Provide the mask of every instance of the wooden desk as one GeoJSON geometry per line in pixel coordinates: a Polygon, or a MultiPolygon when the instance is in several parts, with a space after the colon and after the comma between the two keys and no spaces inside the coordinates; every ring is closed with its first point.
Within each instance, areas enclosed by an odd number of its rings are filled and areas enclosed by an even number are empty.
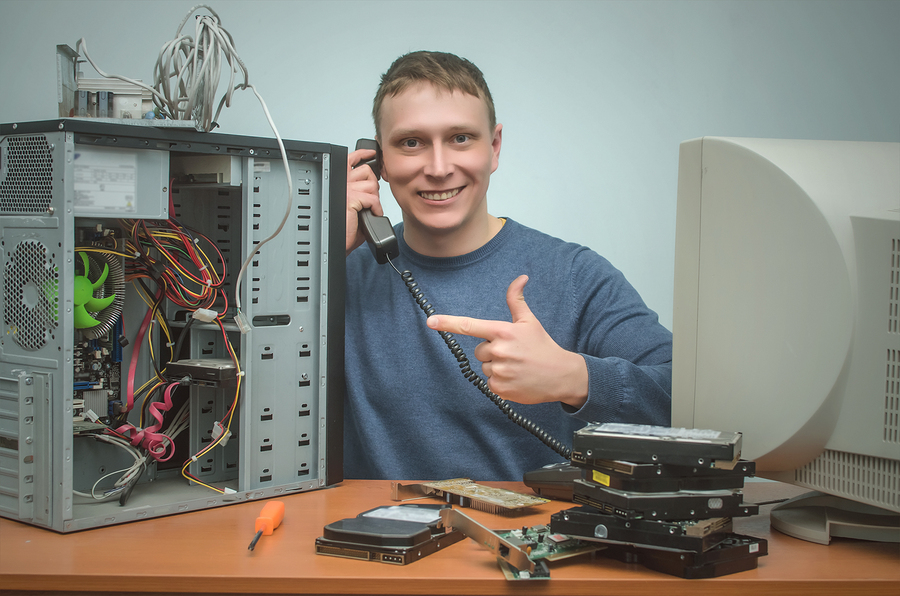
{"type": "MultiPolygon", "coordinates": [[[[262,501],[64,535],[7,520],[0,520],[0,593],[33,595],[72,591],[98,594],[123,592],[249,594],[296,593],[329,594],[471,594],[697,595],[842,594],[900,594],[900,550],[897,545],[835,539],[829,547],[796,540],[769,529],[767,505],[758,517],[735,519],[735,532],[767,538],[769,555],[761,558],[757,569],[708,580],[685,580],[603,557],[590,555],[551,564],[551,580],[507,582],[489,551],[468,539],[411,564],[401,566],[315,555],[314,542],[326,524],[390,502],[389,481],[346,481],[338,487],[285,497],[286,513],[282,526],[272,535],[263,537],[253,552],[247,549],[262,501]]],[[[466,513],[490,529],[505,529],[548,522],[551,513],[574,506],[565,502],[553,502],[534,509],[529,515],[509,518],[466,509],[466,513]]],[[[747,503],[790,497],[802,490],[778,483],[748,482],[745,491],[747,503]]],[[[527,492],[526,486],[516,483],[485,483],[527,492]]]]}

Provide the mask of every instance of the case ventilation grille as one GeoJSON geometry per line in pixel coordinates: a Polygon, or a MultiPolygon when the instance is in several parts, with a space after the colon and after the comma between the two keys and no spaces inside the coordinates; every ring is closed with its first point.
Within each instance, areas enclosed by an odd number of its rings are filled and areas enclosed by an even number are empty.
{"type": "MultiPolygon", "coordinates": [[[[900,350],[888,348],[887,353],[885,391],[884,433],[883,437],[886,442],[900,444],[900,350]]],[[[888,332],[889,336],[900,334],[900,237],[892,240],[892,249],[889,288],[889,294],[888,332]]]]}
{"type": "Polygon", "coordinates": [[[20,347],[29,350],[39,350],[47,341],[49,335],[59,324],[59,270],[53,263],[46,246],[41,242],[30,240],[19,243],[11,253],[5,264],[3,285],[5,309],[4,320],[7,335],[11,336],[20,347]]]}
{"type": "Polygon", "coordinates": [[[43,213],[48,211],[51,205],[53,172],[52,152],[45,136],[11,136],[6,138],[4,161],[2,170],[4,175],[0,183],[0,211],[7,213],[43,213]]]}
{"type": "Polygon", "coordinates": [[[889,443],[900,444],[900,350],[887,349],[887,372],[885,384],[885,409],[884,418],[885,422],[883,440],[889,443]]]}
{"type": "Polygon", "coordinates": [[[894,511],[900,511],[900,461],[861,455],[838,451],[826,450],[819,458],[795,472],[795,482],[800,485],[830,493],[894,511]]]}
{"type": "Polygon", "coordinates": [[[889,305],[888,320],[888,332],[896,334],[900,333],[900,239],[893,239],[893,248],[891,258],[891,265],[889,291],[890,293],[888,305],[889,305]]]}

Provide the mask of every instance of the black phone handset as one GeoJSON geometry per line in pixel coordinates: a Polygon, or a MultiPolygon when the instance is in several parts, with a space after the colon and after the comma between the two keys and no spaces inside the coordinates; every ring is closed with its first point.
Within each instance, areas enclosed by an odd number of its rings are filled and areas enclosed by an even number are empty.
{"type": "MultiPolygon", "coordinates": [[[[379,264],[385,264],[392,258],[399,256],[399,247],[391,224],[388,218],[383,216],[375,216],[370,209],[364,209],[359,212],[359,227],[363,233],[373,255],[379,264]]],[[[381,158],[380,147],[376,141],[369,139],[358,139],[356,149],[368,149],[376,151],[376,156],[372,159],[358,163],[355,167],[367,166],[371,168],[376,178],[380,180],[381,166],[381,158]]]]}
{"type": "MultiPolygon", "coordinates": [[[[380,264],[388,263],[400,276],[416,303],[428,317],[437,313],[425,296],[409,270],[399,271],[391,259],[399,256],[399,247],[388,217],[376,216],[368,209],[364,209],[359,212],[359,225],[376,260],[380,264]]],[[[486,381],[471,368],[470,361],[452,333],[439,330],[439,334],[459,364],[460,370],[464,377],[477,388],[514,422],[532,434],[565,459],[571,459],[571,448],[552,437],[535,423],[516,412],[508,402],[490,390],[486,381]]],[[[375,141],[361,138],[357,143],[356,149],[369,148],[378,151],[375,159],[361,163],[356,166],[369,165],[378,179],[381,171],[380,149],[375,141]]]]}

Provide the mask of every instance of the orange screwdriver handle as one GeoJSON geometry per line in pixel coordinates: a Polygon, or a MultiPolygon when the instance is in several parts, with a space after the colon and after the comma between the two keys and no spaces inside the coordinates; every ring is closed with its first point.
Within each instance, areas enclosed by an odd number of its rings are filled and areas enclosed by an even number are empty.
{"type": "Polygon", "coordinates": [[[269,501],[263,508],[255,523],[255,531],[258,532],[262,531],[263,535],[271,535],[274,531],[281,523],[284,517],[285,505],[283,501],[269,501]]]}

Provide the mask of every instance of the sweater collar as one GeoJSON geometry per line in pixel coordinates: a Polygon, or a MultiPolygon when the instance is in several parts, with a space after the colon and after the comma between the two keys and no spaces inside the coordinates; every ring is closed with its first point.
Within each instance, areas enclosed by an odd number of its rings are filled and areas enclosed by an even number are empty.
{"type": "Polygon", "coordinates": [[[519,225],[512,218],[504,217],[505,223],[494,237],[481,247],[469,253],[452,257],[432,257],[420,254],[409,247],[403,238],[403,222],[399,223],[395,232],[397,237],[401,255],[411,263],[423,268],[448,270],[463,267],[479,261],[487,257],[508,241],[508,239],[519,225]]]}

